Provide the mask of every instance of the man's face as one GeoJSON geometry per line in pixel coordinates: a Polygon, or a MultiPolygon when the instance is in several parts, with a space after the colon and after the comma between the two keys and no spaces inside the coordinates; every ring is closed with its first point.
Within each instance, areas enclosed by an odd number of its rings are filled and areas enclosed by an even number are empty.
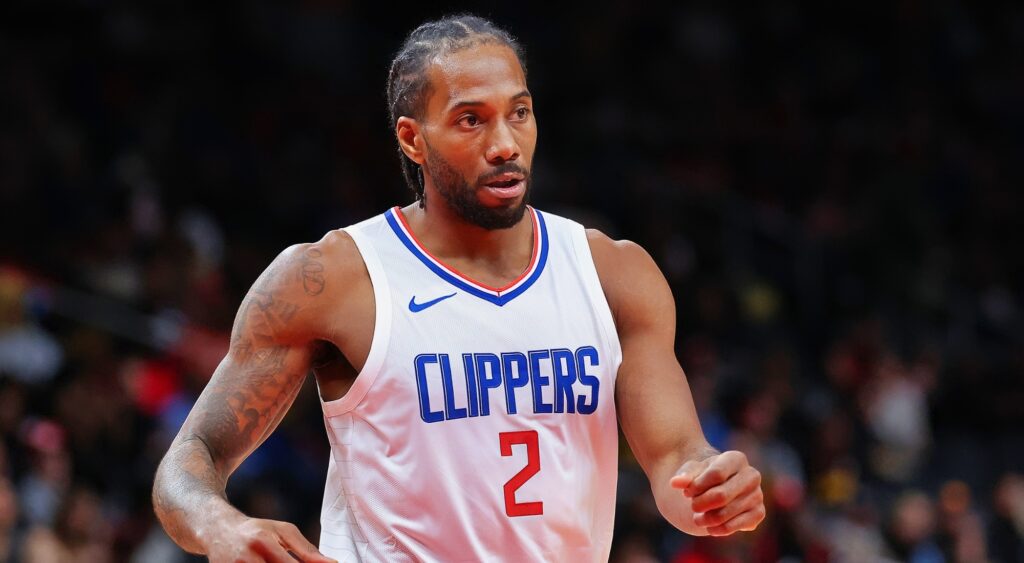
{"type": "Polygon", "coordinates": [[[427,70],[431,87],[421,127],[425,148],[424,173],[448,206],[463,220],[487,229],[510,228],[522,218],[529,195],[530,167],[536,143],[536,128],[531,97],[527,89],[524,73],[513,51],[504,45],[486,43],[441,56],[427,70]]]}

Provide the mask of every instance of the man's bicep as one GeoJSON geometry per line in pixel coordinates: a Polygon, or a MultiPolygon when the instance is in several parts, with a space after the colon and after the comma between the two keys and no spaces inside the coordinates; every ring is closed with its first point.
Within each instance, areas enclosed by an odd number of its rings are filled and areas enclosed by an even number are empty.
{"type": "Polygon", "coordinates": [[[305,246],[290,248],[277,258],[252,287],[240,306],[233,328],[228,353],[219,365],[192,410],[179,435],[179,440],[194,438],[204,441],[220,473],[229,473],[272,432],[291,405],[310,369],[313,334],[310,310],[317,307],[303,287],[303,257],[309,253],[305,246]]]}

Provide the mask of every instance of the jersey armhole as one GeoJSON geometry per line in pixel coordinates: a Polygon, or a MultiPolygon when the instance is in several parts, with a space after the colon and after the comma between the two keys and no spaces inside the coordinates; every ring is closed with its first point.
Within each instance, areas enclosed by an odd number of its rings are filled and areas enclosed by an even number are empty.
{"type": "Polygon", "coordinates": [[[367,269],[373,289],[375,304],[375,319],[370,349],[363,367],[357,375],[354,382],[346,394],[337,400],[325,401],[318,392],[325,417],[329,418],[350,412],[358,405],[369,390],[379,373],[385,359],[390,339],[392,316],[392,306],[388,281],[375,249],[359,228],[350,227],[343,229],[352,237],[367,269]]]}
{"type": "Polygon", "coordinates": [[[571,239],[581,275],[593,310],[597,318],[599,329],[604,339],[608,350],[612,352],[612,373],[616,374],[621,363],[622,357],[621,347],[610,306],[604,293],[588,241],[586,231],[582,225],[573,224],[571,239]]]}

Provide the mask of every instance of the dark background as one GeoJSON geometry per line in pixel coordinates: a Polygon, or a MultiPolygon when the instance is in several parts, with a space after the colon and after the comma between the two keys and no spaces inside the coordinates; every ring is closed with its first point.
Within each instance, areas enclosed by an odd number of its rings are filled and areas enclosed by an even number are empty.
{"type": "MultiPolygon", "coordinates": [[[[660,521],[641,473],[623,445],[613,561],[1024,561],[1024,362],[1019,205],[1024,134],[1024,7],[1014,2],[899,1],[890,3],[746,2],[647,3],[635,1],[570,7],[543,2],[473,6],[519,37],[525,46],[540,132],[534,204],[644,245],[658,261],[673,287],[679,308],[678,354],[688,374],[707,435],[718,447],[743,449],[764,474],[769,516],[758,532],[723,540],[692,540],[660,521]]],[[[153,518],[148,496],[156,464],[224,350],[235,309],[251,282],[281,249],[412,200],[400,178],[383,92],[389,60],[414,25],[460,7],[408,7],[386,2],[110,2],[6,1],[0,8],[0,561],[182,561],[153,518]]],[[[292,520],[316,540],[328,445],[312,385],[273,437],[234,475],[230,497],[253,515],[292,520]]]]}

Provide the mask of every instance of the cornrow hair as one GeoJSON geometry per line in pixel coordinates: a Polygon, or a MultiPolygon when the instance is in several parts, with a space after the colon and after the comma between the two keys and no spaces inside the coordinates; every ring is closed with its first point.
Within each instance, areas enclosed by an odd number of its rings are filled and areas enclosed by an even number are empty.
{"type": "MultiPolygon", "coordinates": [[[[416,119],[422,118],[430,91],[430,85],[426,73],[431,62],[440,56],[485,43],[494,43],[507,46],[514,52],[525,74],[526,67],[523,49],[515,38],[486,19],[469,14],[457,14],[421,24],[409,34],[390,65],[386,93],[390,125],[393,130],[399,117],[406,116],[416,119]]],[[[403,176],[406,183],[413,192],[421,207],[425,204],[422,168],[406,156],[399,146],[398,151],[403,176]]]]}

